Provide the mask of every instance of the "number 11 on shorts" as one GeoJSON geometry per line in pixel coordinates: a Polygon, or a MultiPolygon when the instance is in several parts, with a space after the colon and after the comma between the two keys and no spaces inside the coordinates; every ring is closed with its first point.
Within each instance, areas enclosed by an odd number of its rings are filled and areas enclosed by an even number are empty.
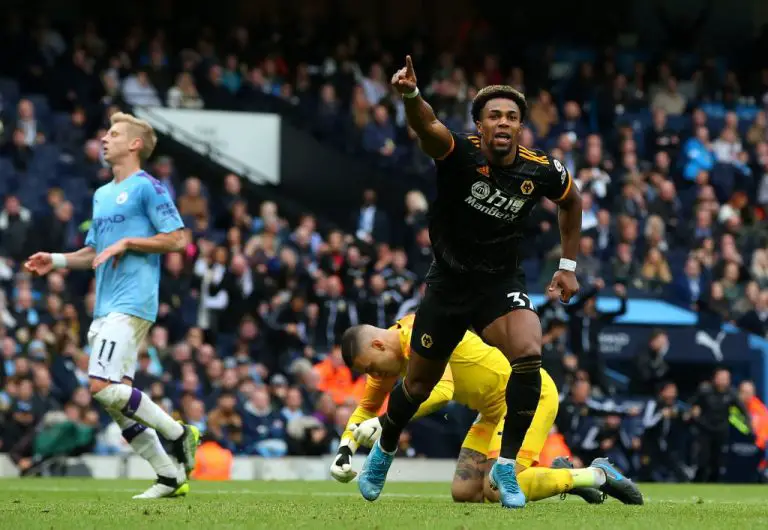
{"type": "Polygon", "coordinates": [[[518,291],[507,293],[507,298],[511,301],[513,308],[523,308],[535,311],[534,307],[530,299],[527,294],[518,291]]]}
{"type": "Polygon", "coordinates": [[[116,341],[107,341],[106,339],[102,339],[101,347],[98,355],[98,359],[101,360],[108,342],[110,346],[109,351],[107,358],[107,362],[111,361],[116,345],[116,341]]]}

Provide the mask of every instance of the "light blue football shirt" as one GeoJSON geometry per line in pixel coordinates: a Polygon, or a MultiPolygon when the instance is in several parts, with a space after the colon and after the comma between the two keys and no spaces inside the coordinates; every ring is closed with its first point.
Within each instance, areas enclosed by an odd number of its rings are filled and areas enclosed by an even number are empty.
{"type": "MultiPolygon", "coordinates": [[[[175,231],[184,227],[179,214],[165,186],[146,172],[139,171],[118,183],[113,181],[99,188],[93,197],[93,220],[86,239],[86,245],[95,248],[97,254],[123,238],[142,238],[175,231]]],[[[111,259],[96,269],[96,299],[94,317],[99,318],[113,312],[125,313],[153,322],[157,318],[161,264],[161,255],[128,251],[124,254],[115,268],[111,259]]]]}

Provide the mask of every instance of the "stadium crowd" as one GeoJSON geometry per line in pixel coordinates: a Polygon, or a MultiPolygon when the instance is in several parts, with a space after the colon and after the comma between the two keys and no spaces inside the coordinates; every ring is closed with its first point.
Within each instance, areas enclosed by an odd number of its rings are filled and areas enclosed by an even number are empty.
{"type": "MultiPolygon", "coordinates": [[[[768,206],[768,68],[754,79],[740,79],[720,58],[689,64],[608,50],[568,64],[551,49],[536,68],[506,64],[494,54],[469,57],[447,51],[438,55],[421,42],[412,49],[423,91],[441,118],[455,130],[472,130],[468,107],[478,87],[505,82],[527,93],[530,109],[522,144],[550,150],[575,177],[583,193],[583,233],[578,271],[585,292],[579,303],[566,309],[553,302],[541,307],[547,367],[564,392],[558,427],[568,450],[586,460],[597,451],[612,453],[631,474],[657,479],[692,480],[690,455],[664,460],[666,442],[683,443],[711,427],[700,419],[711,391],[727,394],[752,417],[752,428],[765,448],[768,412],[745,381],[738,396],[723,371],[682,409],[662,358],[668,346],[661,330],[649,336],[649,352],[639,352],[632,384],[634,406],[599,399],[613,393],[596,342],[597,329],[616,316],[596,311],[593,295],[610,288],[626,303],[627,291],[642,291],[698,310],[709,326],[730,321],[755,334],[768,336],[768,242],[765,219],[768,206]]],[[[10,15],[3,36],[16,53],[3,55],[0,84],[2,132],[0,187],[0,446],[25,471],[67,439],[67,451],[109,454],[130,451],[118,428],[94,407],[87,389],[87,333],[94,300],[92,275],[63,271],[32,279],[19,269],[24,258],[37,249],[69,251],[82,247],[89,224],[91,192],[112,177],[100,159],[100,141],[110,112],[139,105],[194,109],[275,110],[285,113],[330,145],[391,171],[430,174],[432,161],[420,153],[406,125],[403,106],[388,85],[394,56],[351,36],[332,42],[327,56],[283,52],[267,38],[239,25],[220,33],[205,29],[191,46],[178,46],[165,31],[134,25],[116,42],[91,21],[66,32],[40,19],[26,21],[10,15]]],[[[321,233],[311,211],[289,223],[272,202],[249,203],[245,184],[235,173],[225,176],[222,194],[199,176],[178,173],[173,160],[159,153],[148,168],[173,194],[191,237],[188,249],[165,257],[157,322],[141,355],[134,383],[167,409],[234,453],[268,456],[330,454],[366,382],[343,365],[337,340],[348,326],[362,321],[384,327],[417,307],[430,258],[426,195],[417,189],[405,196],[407,215],[395,220],[377,206],[375,189],[367,191],[348,226],[321,233]]],[[[551,265],[560,254],[555,205],[545,201],[537,211],[531,259],[551,265]]],[[[406,455],[430,454],[430,443],[414,444],[406,434],[400,443],[406,455]]],[[[463,427],[471,416],[455,409],[463,427]]],[[[541,279],[528,277],[532,290],[541,279]]]]}

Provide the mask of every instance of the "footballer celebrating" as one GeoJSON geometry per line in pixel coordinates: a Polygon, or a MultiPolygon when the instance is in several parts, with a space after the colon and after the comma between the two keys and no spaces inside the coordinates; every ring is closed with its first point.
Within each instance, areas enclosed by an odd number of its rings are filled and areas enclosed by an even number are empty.
{"type": "Polygon", "coordinates": [[[500,350],[511,366],[505,397],[507,413],[499,456],[490,473],[490,481],[499,488],[501,504],[509,508],[524,507],[526,500],[517,480],[516,458],[525,439],[541,397],[541,323],[527,294],[519,249],[526,235],[524,222],[534,207],[544,196],[558,203],[562,259],[549,287],[566,303],[579,289],[575,271],[581,225],[581,198],[572,178],[562,164],[545,153],[518,145],[527,106],[524,95],[509,86],[488,86],[479,91],[471,106],[478,133],[467,135],[452,132],[438,120],[428,103],[420,95],[410,55],[405,65],[391,80],[403,99],[409,126],[416,132],[422,150],[435,160],[437,169],[437,198],[432,207],[429,230],[435,258],[427,277],[427,290],[414,319],[410,359],[404,381],[393,388],[386,413],[380,419],[382,431],[379,441],[374,445],[359,476],[359,490],[365,499],[374,500],[381,494],[400,434],[444,374],[448,360],[468,329],[474,329],[484,341],[500,350]]]}
{"type": "Polygon", "coordinates": [[[141,163],[151,155],[157,140],[152,127],[146,122],[124,113],[116,113],[111,116],[111,127],[102,139],[104,158],[111,166],[114,180],[97,189],[93,199],[93,217],[84,248],[68,254],[39,252],[31,256],[25,264],[26,270],[43,275],[56,268],[94,269],[96,278],[96,302],[93,321],[88,332],[90,355],[88,372],[91,393],[121,428],[124,437],[138,454],[149,462],[158,476],[156,483],[135,498],[147,499],[185,495],[189,489],[186,476],[194,467],[199,434],[196,427],[178,423],[148,396],[132,386],[139,347],[157,316],[160,273],[160,254],[182,249],[184,245],[183,223],[169,194],[163,185],[141,169],[141,163]],[[171,442],[174,454],[187,472],[182,474],[163,448],[158,433],[171,442]]]}
{"type": "MultiPolygon", "coordinates": [[[[451,489],[453,499],[458,502],[499,501],[499,494],[488,481],[488,471],[499,453],[506,409],[506,387],[511,374],[510,364],[499,350],[484,343],[476,334],[467,331],[453,352],[444,373],[428,398],[420,406],[414,417],[421,417],[437,411],[449,401],[454,400],[478,411],[479,415],[462,444],[451,489]]],[[[380,436],[381,426],[376,414],[401,375],[406,371],[412,356],[410,347],[413,331],[414,315],[408,315],[387,330],[367,325],[356,326],[346,331],[342,339],[342,354],[345,362],[351,369],[368,374],[364,397],[350,418],[339,448],[331,466],[331,476],[342,482],[349,482],[357,475],[351,466],[351,458],[359,444],[369,446],[380,436]]],[[[534,468],[558,413],[559,401],[557,388],[549,375],[541,368],[542,387],[541,396],[529,429],[516,458],[520,471],[518,479],[523,493],[528,500],[535,501],[568,492],[580,496],[590,503],[602,503],[604,493],[614,497],[626,504],[643,504],[643,498],[636,486],[605,459],[597,459],[587,469],[569,469],[566,459],[556,459],[562,469],[534,468]]]]}

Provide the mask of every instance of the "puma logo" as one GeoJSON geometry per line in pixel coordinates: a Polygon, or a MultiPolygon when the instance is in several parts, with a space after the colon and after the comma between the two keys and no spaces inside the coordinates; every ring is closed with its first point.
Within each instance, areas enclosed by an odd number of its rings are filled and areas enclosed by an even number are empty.
{"type": "Polygon", "coordinates": [[[723,360],[722,343],[726,336],[726,332],[721,330],[714,338],[704,331],[698,331],[695,336],[695,340],[696,344],[709,349],[712,352],[713,356],[718,362],[723,360]]]}

